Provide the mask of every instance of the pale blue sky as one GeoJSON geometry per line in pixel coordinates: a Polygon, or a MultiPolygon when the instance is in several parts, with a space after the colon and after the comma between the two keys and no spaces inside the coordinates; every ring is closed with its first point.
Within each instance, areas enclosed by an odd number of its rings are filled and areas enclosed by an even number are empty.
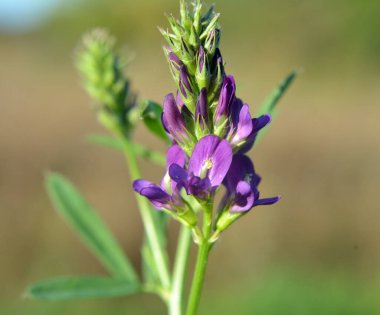
{"type": "Polygon", "coordinates": [[[64,1],[60,0],[0,0],[0,31],[18,32],[22,32],[30,30],[39,26],[44,20],[47,17],[64,1]]]}

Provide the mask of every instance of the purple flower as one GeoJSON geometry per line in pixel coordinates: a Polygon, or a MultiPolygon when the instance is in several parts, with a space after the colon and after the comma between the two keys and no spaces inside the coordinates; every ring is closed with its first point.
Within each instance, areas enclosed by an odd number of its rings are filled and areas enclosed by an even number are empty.
{"type": "Polygon", "coordinates": [[[163,178],[161,182],[161,187],[155,184],[143,179],[135,180],[133,184],[133,188],[135,191],[149,199],[154,206],[159,209],[165,208],[169,210],[175,210],[175,208],[181,204],[180,199],[178,195],[179,188],[176,182],[171,180],[168,174],[168,170],[171,164],[184,166],[186,161],[186,155],[178,145],[174,144],[168,149],[166,157],[167,159],[167,166],[166,173],[163,178]]]}
{"type": "Polygon", "coordinates": [[[176,140],[186,139],[188,136],[188,132],[186,128],[185,122],[177,105],[173,94],[169,94],[165,96],[163,104],[163,108],[162,123],[166,131],[170,133],[176,140]]]}
{"type": "Polygon", "coordinates": [[[258,186],[261,180],[261,179],[255,172],[252,161],[246,155],[238,154],[233,157],[231,165],[223,182],[226,187],[227,191],[221,203],[221,208],[225,205],[229,205],[229,211],[233,213],[240,212],[244,212],[248,211],[253,207],[260,205],[268,205],[276,203],[280,198],[279,196],[270,198],[259,199],[260,194],[258,190],[258,186]]]}
{"type": "Polygon", "coordinates": [[[141,195],[149,199],[152,204],[157,208],[159,209],[164,208],[171,208],[170,203],[171,199],[172,199],[170,195],[159,186],[146,180],[140,179],[139,180],[135,180],[133,183],[133,189],[141,195]]]}
{"type": "Polygon", "coordinates": [[[213,135],[209,135],[204,137],[196,144],[189,162],[188,170],[186,170],[178,164],[172,164],[169,168],[169,174],[173,181],[182,187],[184,187],[188,194],[192,194],[198,197],[203,198],[211,191],[221,184],[231,164],[233,154],[230,144],[225,140],[213,135]]]}
{"type": "Polygon", "coordinates": [[[187,70],[186,66],[182,65],[180,69],[179,82],[179,86],[182,94],[185,99],[187,99],[188,96],[187,93],[193,93],[192,87],[191,87],[189,75],[187,70]]]}
{"type": "Polygon", "coordinates": [[[222,117],[226,117],[228,116],[230,112],[230,108],[233,102],[235,97],[236,87],[235,82],[233,76],[226,76],[223,81],[222,87],[220,93],[218,104],[216,108],[215,117],[215,124],[217,124],[222,117]]]}
{"type": "Polygon", "coordinates": [[[203,47],[201,46],[199,47],[198,62],[198,69],[201,74],[203,72],[203,68],[205,63],[205,52],[203,47]]]}
{"type": "Polygon", "coordinates": [[[229,133],[227,137],[231,142],[231,144],[236,145],[240,143],[246,139],[252,132],[253,128],[252,118],[249,111],[249,105],[245,104],[239,99],[235,97],[231,110],[230,124],[230,128],[229,133]]]}
{"type": "Polygon", "coordinates": [[[207,126],[208,124],[208,117],[207,98],[207,89],[203,88],[200,93],[199,97],[197,101],[195,112],[195,117],[201,128],[204,129],[205,125],[207,126]]]}

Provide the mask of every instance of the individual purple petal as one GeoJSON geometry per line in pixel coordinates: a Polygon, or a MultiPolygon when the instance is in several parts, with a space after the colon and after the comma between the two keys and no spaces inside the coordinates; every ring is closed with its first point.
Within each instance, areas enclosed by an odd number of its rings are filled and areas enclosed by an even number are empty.
{"type": "Polygon", "coordinates": [[[202,129],[204,128],[204,124],[208,124],[207,95],[207,89],[203,87],[198,98],[195,111],[195,116],[200,125],[202,129]]]}
{"type": "Polygon", "coordinates": [[[240,111],[237,126],[234,132],[234,135],[232,139],[232,144],[236,144],[248,137],[251,133],[253,128],[252,119],[249,110],[249,106],[246,104],[244,104],[240,111]]]}
{"type": "Polygon", "coordinates": [[[262,129],[271,122],[272,118],[273,117],[269,114],[265,114],[258,117],[259,118],[254,118],[252,121],[253,128],[252,132],[255,133],[256,133],[262,129]]]}
{"type": "Polygon", "coordinates": [[[167,206],[171,199],[170,195],[165,192],[162,188],[155,184],[145,180],[141,179],[133,181],[133,189],[141,195],[144,196],[150,200],[150,201],[155,207],[160,208],[167,206]]]}
{"type": "Polygon", "coordinates": [[[254,167],[252,162],[250,158],[244,155],[238,154],[234,156],[231,165],[225,178],[223,182],[227,189],[230,193],[234,192],[239,182],[246,179],[247,174],[251,182],[255,174],[254,167]]]}
{"type": "Polygon", "coordinates": [[[236,86],[235,84],[234,77],[232,76],[226,76],[223,81],[222,87],[220,93],[219,99],[215,114],[215,123],[217,123],[221,117],[225,117],[229,115],[231,105],[235,97],[236,86]]]}
{"type": "Polygon", "coordinates": [[[187,98],[187,92],[192,93],[192,89],[191,86],[188,72],[186,66],[182,65],[180,69],[179,84],[180,89],[182,94],[184,98],[187,98]]]}
{"type": "Polygon", "coordinates": [[[184,104],[183,100],[182,99],[180,91],[177,91],[176,100],[177,105],[180,110],[181,110],[184,104]]]}
{"type": "Polygon", "coordinates": [[[257,200],[254,202],[254,206],[263,205],[271,205],[279,201],[282,198],[279,196],[275,196],[277,197],[265,198],[257,200]]]}
{"type": "Polygon", "coordinates": [[[247,137],[245,144],[239,149],[239,153],[245,153],[249,151],[253,146],[257,137],[258,132],[271,122],[271,115],[267,114],[266,114],[256,118],[252,119],[252,130],[251,134],[247,137]]]}
{"type": "Polygon", "coordinates": [[[232,159],[232,150],[230,144],[225,140],[213,135],[209,135],[204,137],[196,144],[189,162],[189,173],[192,173],[196,176],[202,178],[209,177],[212,187],[218,186],[223,180],[230,166],[232,159]]]}
{"type": "Polygon", "coordinates": [[[173,94],[169,94],[165,96],[163,107],[163,114],[162,121],[164,126],[174,138],[178,138],[180,139],[186,137],[186,129],[184,121],[175,101],[173,94]]]}
{"type": "Polygon", "coordinates": [[[230,212],[244,212],[250,210],[254,204],[254,194],[253,192],[250,184],[244,181],[239,181],[238,185],[237,183],[233,204],[231,208],[230,207],[230,212]]]}
{"type": "Polygon", "coordinates": [[[186,159],[186,155],[185,153],[178,144],[174,144],[167,150],[166,159],[166,168],[169,169],[169,168],[172,164],[176,164],[182,167],[184,167],[186,159]]]}
{"type": "Polygon", "coordinates": [[[201,179],[200,177],[196,176],[192,176],[191,175],[188,181],[188,187],[189,193],[195,196],[200,198],[204,198],[210,190],[211,188],[211,183],[208,177],[201,179]]]}
{"type": "Polygon", "coordinates": [[[181,61],[173,51],[171,51],[168,53],[168,57],[169,61],[174,68],[179,71],[181,66],[182,66],[182,62],[181,61]]]}
{"type": "Polygon", "coordinates": [[[176,183],[182,187],[184,187],[188,192],[188,187],[187,183],[188,179],[188,173],[184,168],[177,164],[171,164],[168,170],[170,178],[176,183]]]}

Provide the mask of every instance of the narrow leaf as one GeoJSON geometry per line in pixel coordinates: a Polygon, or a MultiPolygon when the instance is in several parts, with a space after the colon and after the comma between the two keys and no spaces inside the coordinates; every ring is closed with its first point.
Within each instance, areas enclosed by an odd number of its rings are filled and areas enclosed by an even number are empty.
{"type": "MultiPolygon", "coordinates": [[[[134,143],[133,148],[136,154],[160,166],[165,166],[166,164],[165,156],[159,152],[151,150],[141,145],[134,143]]],[[[123,143],[119,139],[104,135],[91,135],[86,138],[89,142],[100,145],[110,148],[122,151],[124,147],[123,143]]]]}
{"type": "Polygon", "coordinates": [[[89,248],[100,260],[111,274],[128,280],[133,283],[137,283],[137,276],[131,264],[116,240],[93,209],[69,181],[62,176],[57,174],[51,173],[46,177],[46,186],[50,197],[56,209],[71,225],[79,234],[80,237],[89,248]]]}
{"type": "Polygon", "coordinates": [[[161,119],[162,111],[162,107],[158,104],[152,101],[148,100],[146,102],[145,100],[144,108],[141,114],[141,118],[143,121],[146,127],[154,134],[163,140],[168,143],[169,139],[162,125],[161,119]]]}
{"type": "Polygon", "coordinates": [[[78,277],[61,277],[47,280],[36,283],[27,289],[26,296],[34,299],[53,300],[87,299],[100,298],[106,298],[123,296],[139,292],[140,288],[138,284],[128,282],[122,279],[116,279],[107,277],[85,276],[78,277]]]}
{"type": "Polygon", "coordinates": [[[298,75],[299,71],[295,70],[288,75],[275,89],[267,98],[264,102],[259,109],[258,114],[258,116],[265,114],[274,114],[277,105],[279,101],[286,91],[290,86],[296,77],[298,75]]]}
{"type": "MultiPolygon", "coordinates": [[[[266,99],[260,107],[258,111],[258,116],[266,114],[270,114],[273,120],[276,114],[277,105],[279,101],[285,93],[299,73],[299,71],[295,70],[288,75],[273,91],[266,99]]],[[[270,125],[260,131],[257,137],[256,142],[260,141],[262,137],[268,129],[270,125]]]]}

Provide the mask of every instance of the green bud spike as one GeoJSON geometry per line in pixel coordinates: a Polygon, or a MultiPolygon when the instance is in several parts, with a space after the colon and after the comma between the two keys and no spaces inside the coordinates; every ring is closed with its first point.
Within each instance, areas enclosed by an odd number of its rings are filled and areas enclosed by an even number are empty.
{"type": "Polygon", "coordinates": [[[209,32],[213,29],[218,28],[218,20],[220,16],[220,15],[218,12],[212,19],[206,28],[200,36],[200,39],[203,40],[208,36],[209,32]]]}

